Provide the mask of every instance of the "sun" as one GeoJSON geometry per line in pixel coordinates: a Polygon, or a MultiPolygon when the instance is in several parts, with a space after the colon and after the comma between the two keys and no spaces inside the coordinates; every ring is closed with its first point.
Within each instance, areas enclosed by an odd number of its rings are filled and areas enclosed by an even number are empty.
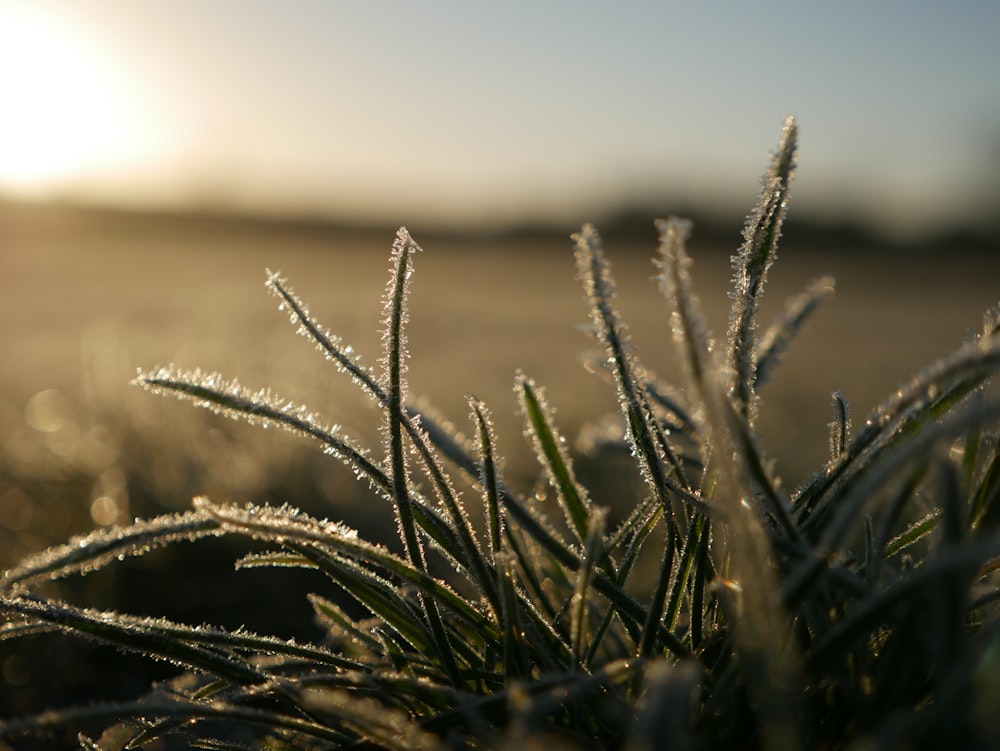
{"type": "Polygon", "coordinates": [[[1,192],[28,197],[44,196],[74,186],[120,160],[129,143],[127,108],[115,79],[115,72],[102,59],[100,51],[49,18],[8,9],[0,9],[0,182],[1,192]]]}

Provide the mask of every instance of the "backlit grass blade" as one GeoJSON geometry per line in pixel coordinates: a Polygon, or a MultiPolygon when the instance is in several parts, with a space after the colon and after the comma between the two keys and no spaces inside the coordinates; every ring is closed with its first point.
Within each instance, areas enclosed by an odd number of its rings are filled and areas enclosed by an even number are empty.
{"type": "Polygon", "coordinates": [[[199,721],[219,721],[233,723],[240,727],[260,728],[261,738],[273,732],[287,732],[303,738],[307,748],[330,748],[330,744],[342,744],[345,740],[344,734],[325,725],[276,711],[212,702],[189,701],[177,698],[170,700],[128,702],[53,710],[23,719],[0,722],[0,738],[8,738],[29,732],[47,731],[99,722],[109,723],[135,720],[146,721],[165,718],[184,719],[189,729],[197,726],[199,721]],[[324,741],[324,746],[309,745],[309,739],[324,741]]]}
{"type": "Polygon", "coordinates": [[[22,597],[0,597],[0,612],[46,623],[66,633],[87,638],[125,650],[168,661],[189,669],[217,676],[225,680],[241,684],[254,684],[267,682],[268,676],[244,661],[223,653],[216,649],[208,649],[187,643],[175,635],[162,631],[160,625],[176,626],[164,620],[139,618],[124,614],[77,608],[68,604],[22,597]]]}
{"type": "Polygon", "coordinates": [[[313,593],[308,596],[316,617],[317,623],[327,631],[329,637],[335,648],[343,649],[347,654],[355,654],[361,659],[371,659],[378,647],[378,640],[372,637],[369,629],[363,628],[338,605],[329,599],[313,593]]]}
{"type": "Polygon", "coordinates": [[[485,513],[489,530],[490,552],[495,564],[496,555],[503,550],[503,522],[499,502],[499,470],[495,453],[495,438],[493,434],[493,424],[491,415],[483,403],[475,398],[470,397],[469,402],[479,438],[480,460],[482,471],[480,481],[485,504],[485,513]]]}
{"type": "Polygon", "coordinates": [[[793,339],[808,318],[825,302],[833,297],[835,286],[834,280],[830,277],[825,276],[811,282],[803,292],[788,301],[781,316],[762,336],[757,347],[753,377],[753,390],[757,390],[766,383],[793,339]]]}
{"type": "Polygon", "coordinates": [[[310,546],[293,548],[311,560],[311,549],[349,557],[369,569],[380,572],[386,579],[393,577],[409,582],[434,601],[446,607],[455,615],[475,625],[478,630],[488,630],[491,624],[486,616],[444,584],[420,568],[396,556],[384,548],[362,540],[353,531],[336,523],[316,521],[303,514],[278,508],[264,507],[243,508],[230,505],[212,505],[205,499],[199,499],[199,506],[215,517],[226,528],[241,531],[263,540],[288,546],[295,542],[310,546]]]}
{"type": "Polygon", "coordinates": [[[794,119],[788,118],[785,122],[778,148],[763,182],[761,197],[744,230],[744,242],[733,259],[734,287],[728,339],[728,367],[732,375],[731,394],[741,414],[752,424],[755,407],[754,384],[757,378],[757,314],[768,271],[776,256],[778,241],[786,212],[789,188],[794,165],[798,129],[794,119]]]}
{"type": "MultiPolygon", "coordinates": [[[[496,594],[493,588],[493,573],[478,551],[472,527],[447,474],[434,452],[426,433],[430,418],[403,404],[401,417],[403,430],[407,433],[421,461],[421,466],[432,482],[434,489],[449,515],[456,540],[460,543],[461,556],[457,558],[476,578],[488,600],[496,605],[496,594]]],[[[389,392],[385,384],[380,382],[372,371],[361,364],[353,349],[331,334],[313,317],[304,303],[298,299],[284,278],[269,272],[267,286],[281,301],[281,308],[288,312],[292,323],[301,334],[311,339],[320,351],[342,371],[346,373],[384,409],[388,408],[389,392]]],[[[453,550],[449,555],[458,556],[458,550],[453,550]]]]}
{"type": "Polygon", "coordinates": [[[220,534],[217,522],[204,512],[190,511],[180,514],[170,514],[147,520],[138,520],[130,526],[101,529],[70,540],[67,544],[53,547],[24,559],[16,566],[6,571],[0,581],[0,592],[21,592],[34,584],[86,571],[93,571],[129,556],[139,556],[175,541],[189,541],[220,534]]]}
{"type": "Polygon", "coordinates": [[[657,437],[658,428],[645,392],[644,374],[633,352],[628,331],[615,306],[615,285],[599,234],[593,226],[587,225],[575,236],[577,268],[590,308],[594,336],[607,352],[617,390],[620,408],[626,423],[626,434],[634,452],[643,477],[650,489],[673,518],[672,523],[683,530],[687,523],[687,513],[682,504],[667,491],[666,472],[663,462],[663,448],[667,445],[657,437]]]}
{"type": "Polygon", "coordinates": [[[849,443],[838,462],[801,489],[795,499],[796,512],[801,516],[809,516],[808,525],[813,526],[819,523],[816,511],[827,503],[827,499],[872,464],[872,457],[907,439],[949,411],[965,397],[979,388],[1000,368],[1000,345],[994,337],[962,347],[950,357],[940,360],[922,371],[905,386],[871,412],[864,425],[849,443]]]}

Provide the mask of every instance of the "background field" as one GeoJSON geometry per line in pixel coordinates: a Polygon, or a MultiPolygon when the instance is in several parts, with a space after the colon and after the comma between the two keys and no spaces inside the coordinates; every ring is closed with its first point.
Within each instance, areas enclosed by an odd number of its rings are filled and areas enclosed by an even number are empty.
{"type": "MultiPolygon", "coordinates": [[[[358,350],[370,366],[378,360],[380,307],[393,232],[351,232],[324,227],[6,207],[0,215],[0,342],[4,425],[17,423],[31,394],[57,388],[69,402],[151,418],[162,409],[155,399],[127,385],[137,368],[169,363],[222,371],[252,386],[270,385],[353,429],[365,428],[363,398],[292,330],[263,285],[266,267],[282,271],[319,319],[358,350]]],[[[580,365],[592,346],[581,329],[587,313],[575,275],[571,240],[423,237],[418,226],[410,229],[426,251],[416,260],[410,329],[412,396],[424,396],[457,424],[466,421],[465,393],[473,393],[490,403],[501,424],[500,440],[516,465],[525,454],[510,389],[518,367],[548,387],[566,433],[615,406],[609,388],[580,365]]],[[[1000,258],[990,255],[815,252],[786,236],[765,297],[764,322],[811,278],[828,273],[837,279],[836,297],[811,323],[766,391],[763,432],[775,453],[786,460],[791,480],[823,458],[830,391],[842,388],[859,417],[921,365],[946,352],[979,327],[982,312],[1000,298],[1000,258]]],[[[673,374],[666,309],[652,278],[655,237],[651,228],[647,244],[609,239],[606,244],[618,280],[621,305],[642,361],[668,378],[673,374]]],[[[724,335],[732,247],[699,244],[697,227],[691,243],[695,281],[714,332],[724,335]]],[[[191,413],[181,405],[168,404],[169,412],[191,413]]]]}

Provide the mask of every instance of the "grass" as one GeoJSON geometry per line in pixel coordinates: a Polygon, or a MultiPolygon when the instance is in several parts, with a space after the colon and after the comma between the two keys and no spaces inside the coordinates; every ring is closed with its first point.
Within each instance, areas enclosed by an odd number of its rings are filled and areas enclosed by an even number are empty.
{"type": "MultiPolygon", "coordinates": [[[[619,436],[601,444],[609,456],[627,452],[637,481],[604,498],[584,486],[543,388],[523,372],[513,383],[523,427],[563,518],[549,520],[534,501],[506,485],[491,408],[470,396],[470,439],[407,396],[407,326],[411,277],[421,249],[404,229],[397,234],[383,303],[382,358],[373,370],[318,322],[280,274],[269,274],[268,287],[294,326],[379,409],[382,443],[374,451],[301,404],[213,373],[166,367],[140,373],[136,383],[155,393],[178,396],[227,417],[304,436],[346,465],[394,511],[398,535],[392,546],[370,543],[343,522],[322,520],[289,506],[243,504],[198,497],[192,509],[100,530],[26,558],[7,571],[0,585],[5,640],[58,631],[169,663],[179,671],[130,701],[68,707],[2,722],[0,737],[12,744],[40,734],[79,729],[82,749],[180,745],[204,748],[479,748],[550,744],[568,748],[654,748],[666,741],[688,748],[990,747],[1000,736],[990,709],[1000,690],[996,653],[1000,452],[995,431],[1000,407],[986,399],[984,387],[1000,363],[1000,315],[988,311],[981,334],[918,374],[854,427],[845,397],[833,395],[829,459],[798,488],[784,488],[759,437],[764,392],[786,348],[833,286],[826,278],[807,285],[770,327],[760,325],[760,305],[785,218],[798,129],[788,121],[734,260],[731,311],[725,341],[714,342],[694,288],[684,220],[660,221],[657,271],[666,306],[664,325],[680,365],[680,383],[669,385],[640,361],[617,301],[615,281],[598,231],[587,225],[575,236],[577,269],[590,312],[590,332],[604,353],[594,365],[616,395],[620,410],[619,436]],[[175,544],[226,537],[247,541],[239,570],[306,568],[324,579],[308,596],[318,636],[308,641],[75,605],[50,592],[51,582],[103,569],[175,544]]],[[[284,604],[261,597],[255,607],[274,611],[284,604]]]]}

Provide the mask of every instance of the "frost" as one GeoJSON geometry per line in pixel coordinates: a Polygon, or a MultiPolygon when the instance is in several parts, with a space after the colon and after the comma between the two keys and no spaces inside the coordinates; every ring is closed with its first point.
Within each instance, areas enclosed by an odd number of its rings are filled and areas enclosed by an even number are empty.
{"type": "Polygon", "coordinates": [[[784,352],[807,318],[824,302],[833,296],[835,285],[832,277],[821,277],[813,282],[800,294],[788,301],[782,315],[767,331],[761,339],[757,349],[754,374],[754,388],[757,389],[765,383],[784,352]]]}
{"type": "Polygon", "coordinates": [[[598,340],[605,348],[607,362],[615,381],[621,411],[626,421],[628,439],[638,461],[642,475],[654,493],[661,494],[664,489],[661,444],[652,437],[658,429],[645,393],[646,375],[634,353],[626,325],[615,307],[615,285],[599,234],[592,225],[585,225],[579,234],[575,234],[577,270],[590,306],[593,329],[598,340]]]}
{"type": "Polygon", "coordinates": [[[797,141],[797,125],[791,117],[785,123],[777,151],[763,180],[761,196],[755,211],[749,218],[744,231],[744,242],[732,261],[734,273],[734,285],[729,330],[729,367],[731,371],[731,393],[744,416],[752,423],[755,410],[754,386],[757,352],[757,314],[768,271],[776,258],[777,247],[785,215],[797,141]]]}
{"type": "Polygon", "coordinates": [[[290,321],[297,333],[312,340],[318,349],[330,360],[334,362],[339,370],[350,375],[355,382],[380,402],[385,402],[385,396],[378,385],[372,371],[363,365],[351,346],[345,345],[339,337],[333,335],[313,318],[307,306],[296,296],[284,277],[268,270],[266,287],[282,301],[278,309],[288,312],[290,321]]]}
{"type": "Polygon", "coordinates": [[[341,434],[339,425],[324,423],[316,414],[304,406],[278,396],[269,389],[252,390],[243,386],[236,380],[228,380],[220,374],[205,372],[199,369],[187,371],[170,366],[147,373],[140,370],[135,383],[156,394],[168,394],[193,401],[197,405],[226,417],[265,427],[277,425],[293,433],[319,441],[327,452],[339,458],[357,473],[364,475],[372,484],[384,491],[389,487],[388,479],[380,467],[369,459],[365,450],[356,447],[351,439],[341,434]]]}
{"type": "Polygon", "coordinates": [[[222,533],[217,524],[209,515],[198,510],[179,514],[164,515],[148,520],[138,520],[130,526],[100,529],[84,536],[74,538],[64,545],[53,547],[25,559],[17,566],[5,572],[0,584],[0,592],[23,590],[35,582],[66,577],[75,573],[88,573],[104,567],[113,562],[146,554],[152,550],[177,541],[191,541],[222,533]]]}
{"type": "MultiPolygon", "coordinates": [[[[660,285],[671,311],[672,335],[680,353],[682,362],[693,394],[698,394],[704,403],[709,387],[709,374],[713,368],[713,344],[702,314],[690,275],[691,260],[686,251],[686,241],[692,226],[690,221],[673,217],[657,221],[660,238],[658,266],[660,285]]],[[[693,417],[699,419],[697,412],[693,417]]]]}

